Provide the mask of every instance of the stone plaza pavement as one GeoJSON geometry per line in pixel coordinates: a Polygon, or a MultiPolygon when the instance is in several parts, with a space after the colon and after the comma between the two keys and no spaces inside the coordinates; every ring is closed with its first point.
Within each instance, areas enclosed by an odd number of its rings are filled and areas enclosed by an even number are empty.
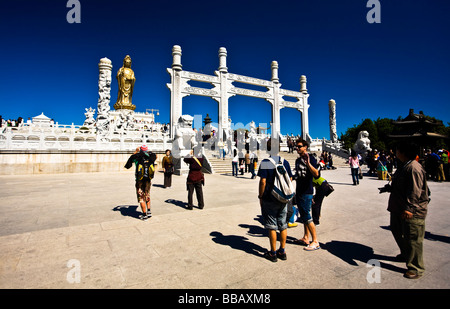
{"type": "Polygon", "coordinates": [[[450,289],[450,183],[429,182],[432,198],[426,223],[426,237],[424,244],[426,272],[420,280],[403,279],[405,265],[394,261],[393,257],[399,253],[389,229],[389,215],[386,210],[388,194],[379,194],[377,188],[387,183],[374,177],[364,177],[359,186],[351,186],[350,168],[340,167],[335,170],[322,171],[322,175],[334,186],[335,191],[324,200],[321,223],[317,228],[322,249],[311,252],[304,251],[303,247],[293,244],[291,240],[303,236],[303,226],[288,229],[287,260],[274,263],[261,257],[268,246],[268,239],[260,221],[260,209],[257,197],[258,179],[251,179],[249,174],[236,178],[229,175],[206,174],[205,197],[205,209],[186,210],[187,193],[185,186],[185,176],[173,176],[173,188],[163,189],[163,173],[156,174],[151,190],[153,217],[144,223],[137,218],[140,212],[135,196],[133,171],[113,173],[67,174],[23,176],[0,176],[0,288],[60,288],[64,289],[83,288],[91,289],[106,288],[225,289],[326,289],[410,289],[450,289]],[[376,260],[380,269],[367,264],[368,260],[376,260]]]}

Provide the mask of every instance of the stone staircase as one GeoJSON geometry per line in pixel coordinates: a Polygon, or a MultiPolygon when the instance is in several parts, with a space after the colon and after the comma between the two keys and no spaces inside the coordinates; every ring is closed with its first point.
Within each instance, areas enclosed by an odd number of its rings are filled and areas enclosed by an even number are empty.
{"type": "MultiPolygon", "coordinates": [[[[212,172],[216,174],[232,174],[232,157],[226,157],[225,160],[218,158],[216,152],[207,152],[206,155],[210,164],[212,172]]],[[[279,152],[281,156],[290,163],[291,169],[294,169],[295,161],[299,155],[296,153],[279,152]]],[[[338,156],[333,155],[333,165],[337,168],[349,167],[348,166],[345,159],[338,156]]],[[[258,157],[258,168],[260,162],[264,159],[270,156],[264,151],[257,151],[256,153],[258,157]]],[[[313,152],[318,156],[320,156],[320,152],[313,152]]]]}
{"type": "Polygon", "coordinates": [[[217,157],[208,156],[208,159],[212,168],[213,173],[218,174],[232,174],[232,158],[225,158],[225,160],[217,158],[217,157]]]}

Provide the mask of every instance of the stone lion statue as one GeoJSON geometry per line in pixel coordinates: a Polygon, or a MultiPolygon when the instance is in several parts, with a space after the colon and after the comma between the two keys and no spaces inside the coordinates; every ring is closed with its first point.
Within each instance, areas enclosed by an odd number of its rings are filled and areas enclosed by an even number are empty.
{"type": "Polygon", "coordinates": [[[175,125],[174,136],[174,142],[173,144],[175,149],[179,150],[190,149],[196,146],[197,142],[195,140],[195,133],[192,128],[193,117],[189,115],[183,115],[178,119],[178,123],[175,125]]]}
{"type": "Polygon", "coordinates": [[[367,152],[371,150],[370,146],[369,133],[366,131],[360,131],[358,135],[358,138],[354,145],[353,149],[358,153],[363,155],[367,154],[367,152]]]}

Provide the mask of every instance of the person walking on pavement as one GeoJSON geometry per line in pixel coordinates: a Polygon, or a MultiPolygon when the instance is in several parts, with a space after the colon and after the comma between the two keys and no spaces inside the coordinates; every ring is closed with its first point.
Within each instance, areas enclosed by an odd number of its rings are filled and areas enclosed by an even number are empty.
{"type": "MultiPolygon", "coordinates": [[[[260,177],[259,186],[259,193],[258,197],[260,201],[261,210],[264,221],[264,226],[268,231],[270,247],[270,251],[265,252],[264,257],[272,262],[276,262],[278,258],[285,261],[287,257],[285,252],[285,248],[287,236],[287,205],[275,199],[271,193],[274,186],[275,176],[275,165],[268,159],[264,159],[261,163],[258,172],[258,176],[260,177]],[[280,233],[280,248],[276,251],[277,235],[277,229],[280,233]]],[[[267,143],[267,150],[271,153],[270,157],[276,162],[283,161],[283,165],[291,179],[292,179],[291,169],[288,161],[283,159],[278,155],[279,149],[279,145],[272,144],[273,139],[269,139],[267,143]]]]}
{"type": "Polygon", "coordinates": [[[358,156],[355,150],[351,150],[351,155],[349,158],[349,164],[351,169],[351,173],[353,182],[353,185],[359,185],[359,175],[360,165],[359,161],[358,156]]]}
{"type": "Polygon", "coordinates": [[[192,149],[190,154],[184,158],[184,162],[189,165],[189,171],[186,182],[188,193],[188,209],[191,210],[193,209],[193,193],[195,189],[199,209],[204,209],[204,202],[202,186],[204,185],[204,175],[202,171],[202,167],[204,159],[203,156],[198,154],[199,150],[195,148],[196,152],[195,155],[192,149]]]}
{"type": "Polygon", "coordinates": [[[430,192],[427,183],[427,175],[421,164],[415,160],[418,151],[418,147],[411,143],[404,142],[397,145],[396,156],[401,163],[392,178],[392,183],[380,189],[380,193],[386,192],[390,192],[387,210],[390,212],[390,228],[394,238],[400,250],[400,254],[396,258],[400,261],[406,262],[407,270],[404,275],[405,278],[412,279],[416,279],[421,277],[425,270],[423,258],[423,242],[425,234],[425,220],[430,199],[430,192]]]}
{"type": "Polygon", "coordinates": [[[252,175],[251,178],[252,179],[256,178],[256,171],[255,173],[256,168],[255,167],[257,163],[258,159],[256,154],[252,151],[250,154],[250,160],[249,171],[251,174],[252,175]]]}
{"type": "Polygon", "coordinates": [[[295,174],[294,178],[296,181],[296,200],[300,215],[300,220],[304,226],[304,234],[303,238],[296,240],[295,243],[307,246],[303,249],[307,251],[313,251],[321,248],[317,238],[316,228],[311,215],[311,210],[313,195],[313,177],[318,178],[320,174],[317,168],[317,162],[315,158],[307,153],[308,146],[309,146],[308,142],[300,138],[296,140],[297,151],[299,155],[295,162],[295,174]],[[311,235],[312,242],[308,241],[311,235]]]}
{"type": "Polygon", "coordinates": [[[245,156],[244,155],[245,161],[245,173],[250,172],[251,155],[250,154],[249,150],[247,150],[245,156]]]}
{"type": "Polygon", "coordinates": [[[146,220],[151,217],[151,210],[150,193],[151,181],[154,176],[154,163],[156,159],[156,154],[152,152],[148,151],[148,147],[146,145],[142,145],[137,152],[137,148],[134,154],[130,156],[128,160],[125,165],[125,168],[130,169],[134,162],[136,167],[135,174],[135,184],[137,199],[140,205],[142,213],[139,217],[142,220],[146,220]]]}
{"type": "Polygon", "coordinates": [[[238,171],[239,157],[236,150],[234,152],[234,156],[232,160],[232,175],[236,177],[238,177],[238,171]]]}

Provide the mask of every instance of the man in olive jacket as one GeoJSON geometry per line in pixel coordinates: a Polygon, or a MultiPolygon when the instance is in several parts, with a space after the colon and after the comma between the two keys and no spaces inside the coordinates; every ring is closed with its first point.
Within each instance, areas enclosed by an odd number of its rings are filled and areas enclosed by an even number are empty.
{"type": "Polygon", "coordinates": [[[403,276],[409,279],[416,279],[421,277],[425,269],[423,259],[423,241],[425,233],[425,220],[428,206],[430,193],[427,184],[426,173],[421,164],[415,160],[418,148],[414,144],[408,143],[401,143],[397,146],[396,155],[401,162],[399,167],[393,176],[391,187],[387,190],[391,192],[387,208],[391,215],[390,222],[391,231],[396,242],[400,249],[400,253],[397,257],[400,261],[405,261],[408,270],[403,276]]]}

